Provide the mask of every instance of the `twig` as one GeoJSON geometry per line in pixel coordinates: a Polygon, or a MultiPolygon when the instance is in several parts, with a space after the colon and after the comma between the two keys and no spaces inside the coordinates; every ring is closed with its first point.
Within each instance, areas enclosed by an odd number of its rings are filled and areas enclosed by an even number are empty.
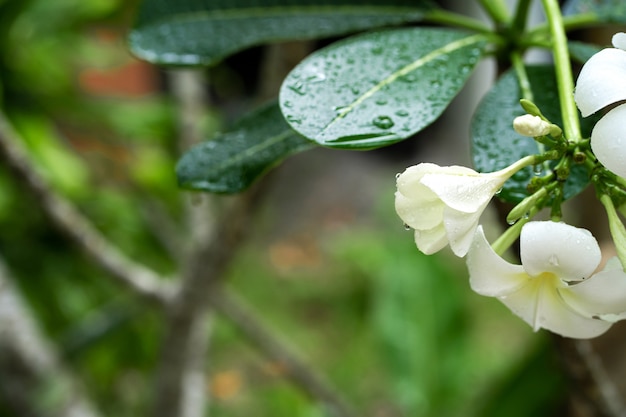
{"type": "Polygon", "coordinates": [[[0,381],[0,392],[20,416],[35,416],[44,415],[58,417],[95,417],[99,415],[77,382],[59,363],[59,356],[52,345],[45,339],[37,327],[35,320],[12,284],[4,264],[0,259],[0,381]],[[45,396],[46,389],[54,389],[54,397],[45,396]],[[50,402],[51,397],[55,400],[50,402]],[[47,397],[47,401],[42,402],[47,397]]]}
{"type": "MultiPolygon", "coordinates": [[[[206,294],[211,283],[223,275],[222,271],[236,248],[227,247],[225,252],[216,251],[221,231],[216,231],[212,200],[207,195],[195,194],[187,202],[185,210],[188,233],[186,249],[189,255],[184,267],[182,282],[176,297],[167,312],[166,333],[162,346],[161,359],[157,373],[157,382],[153,413],[154,417],[204,417],[207,401],[206,360],[210,335],[208,300],[206,294]],[[226,256],[214,257],[215,253],[222,253],[226,256]]],[[[173,94],[178,103],[179,135],[179,149],[185,150],[202,139],[201,122],[207,107],[207,98],[205,92],[205,78],[200,69],[180,69],[169,73],[173,94]]]]}
{"type": "Polygon", "coordinates": [[[319,401],[324,405],[331,415],[338,417],[356,417],[356,413],[327,382],[310,367],[304,363],[265,325],[257,317],[242,301],[235,298],[220,288],[214,287],[210,294],[211,305],[217,311],[234,323],[243,334],[249,340],[267,356],[277,362],[282,368],[288,378],[305,392],[313,399],[319,401]]]}
{"type": "Polygon", "coordinates": [[[168,302],[173,294],[173,288],[168,281],[164,280],[148,268],[129,259],[113,245],[66,199],[54,191],[50,184],[34,170],[26,152],[22,146],[22,139],[11,125],[5,114],[0,111],[0,155],[26,187],[35,197],[41,207],[59,230],[65,234],[98,264],[124,285],[138,295],[156,302],[163,303],[168,302]]]}

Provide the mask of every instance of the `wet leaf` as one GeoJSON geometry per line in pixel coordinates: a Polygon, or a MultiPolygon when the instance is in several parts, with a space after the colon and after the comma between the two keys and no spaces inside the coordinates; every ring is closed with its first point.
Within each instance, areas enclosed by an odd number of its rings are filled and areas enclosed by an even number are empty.
{"type": "Polygon", "coordinates": [[[387,145],[406,139],[437,119],[464,84],[484,51],[485,40],[482,35],[468,35],[460,31],[431,28],[411,28],[377,32],[356,36],[334,44],[316,52],[300,63],[286,78],[280,90],[280,106],[287,120],[295,130],[324,146],[339,148],[369,149],[387,145]]]}
{"type": "MultiPolygon", "coordinates": [[[[528,155],[537,154],[543,151],[538,143],[532,138],[521,136],[513,130],[512,123],[515,117],[525,114],[519,103],[521,95],[516,74],[511,70],[504,74],[482,100],[473,118],[471,128],[471,146],[474,165],[478,172],[493,172],[504,168],[528,155]]],[[[527,70],[535,102],[547,118],[556,124],[562,126],[554,67],[550,66],[528,66],[527,70]]],[[[512,203],[517,203],[528,195],[526,187],[533,175],[542,176],[547,175],[555,162],[550,164],[524,168],[506,182],[498,197],[512,203]]],[[[589,181],[588,174],[584,166],[574,165],[570,176],[564,186],[565,199],[571,198],[585,188],[589,181]]],[[[586,119],[581,123],[584,135],[590,132],[593,120],[586,119]]]]}
{"type": "Polygon", "coordinates": [[[257,110],[239,121],[232,130],[213,139],[195,146],[182,156],[177,165],[176,169],[179,185],[184,188],[219,193],[237,193],[247,188],[257,179],[288,156],[311,148],[315,145],[293,131],[284,120],[276,103],[272,103],[257,110]]]}
{"type": "Polygon", "coordinates": [[[589,13],[594,14],[597,18],[599,22],[612,23],[626,23],[626,3],[622,0],[568,0],[563,7],[563,11],[564,15],[571,15],[589,13]]]}
{"type": "Polygon", "coordinates": [[[367,29],[418,21],[422,19],[424,12],[434,7],[429,0],[338,0],[331,3],[314,0],[264,0],[261,5],[257,0],[208,1],[204,0],[144,0],[135,26],[129,36],[130,47],[138,57],[154,63],[170,65],[211,65],[234,53],[249,47],[266,43],[300,39],[312,39],[340,35],[367,29]]]}

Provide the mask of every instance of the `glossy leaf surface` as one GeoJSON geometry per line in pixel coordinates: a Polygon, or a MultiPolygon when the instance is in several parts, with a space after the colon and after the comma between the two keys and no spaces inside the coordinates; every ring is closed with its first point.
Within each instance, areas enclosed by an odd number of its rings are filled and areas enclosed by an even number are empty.
{"type": "Polygon", "coordinates": [[[613,23],[626,23],[626,3],[622,0],[569,0],[563,7],[563,11],[564,15],[570,15],[588,13],[595,14],[600,22],[613,23]]]}
{"type": "Polygon", "coordinates": [[[276,102],[263,107],[239,121],[232,130],[213,139],[197,145],[182,156],[177,165],[176,170],[179,185],[184,188],[219,193],[236,193],[245,189],[267,171],[289,155],[312,148],[314,144],[293,131],[284,120],[276,102]]]}
{"type": "Polygon", "coordinates": [[[427,0],[339,0],[335,1],[305,0],[214,0],[144,0],[135,26],[129,36],[131,49],[139,57],[154,63],[174,65],[211,65],[234,53],[255,45],[272,42],[302,39],[311,39],[345,34],[372,28],[402,24],[421,20],[425,11],[432,9],[432,3],[427,0]]]}
{"type": "MultiPolygon", "coordinates": [[[[478,172],[493,172],[504,168],[528,155],[541,153],[544,149],[533,138],[521,136],[513,130],[512,123],[515,117],[525,114],[519,103],[521,95],[516,74],[512,71],[508,71],[498,81],[481,102],[473,118],[471,130],[472,141],[471,146],[474,165],[478,172]]],[[[561,119],[556,82],[553,66],[529,66],[527,70],[534,97],[534,101],[546,117],[554,123],[561,126],[561,119]]],[[[528,195],[526,187],[533,175],[542,176],[547,175],[554,164],[553,161],[536,167],[528,167],[515,174],[504,186],[498,197],[512,203],[517,203],[528,195]]],[[[574,165],[564,188],[565,199],[573,197],[585,188],[589,181],[586,169],[582,166],[574,165]]],[[[592,120],[586,119],[582,125],[585,135],[590,131],[592,120]]]]}
{"type": "Polygon", "coordinates": [[[437,119],[464,84],[484,51],[485,40],[482,35],[471,35],[453,30],[429,28],[412,28],[377,32],[356,36],[334,44],[316,52],[300,63],[285,80],[280,90],[280,105],[286,119],[296,131],[324,146],[339,148],[368,149],[384,146],[406,139],[437,119]]]}

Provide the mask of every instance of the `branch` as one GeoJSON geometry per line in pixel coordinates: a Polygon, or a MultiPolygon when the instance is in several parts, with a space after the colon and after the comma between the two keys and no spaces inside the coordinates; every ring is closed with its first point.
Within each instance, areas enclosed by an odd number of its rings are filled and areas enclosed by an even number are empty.
{"type": "Polygon", "coordinates": [[[11,125],[5,114],[0,111],[0,156],[36,199],[43,210],[56,227],[78,245],[78,247],[125,286],[138,295],[159,303],[165,303],[170,299],[173,293],[171,285],[148,268],[129,259],[104,237],[67,199],[55,192],[52,186],[35,170],[22,144],[23,140],[11,125]]]}
{"type": "Polygon", "coordinates": [[[8,272],[4,264],[0,261],[0,379],[0,392],[7,402],[20,416],[88,417],[95,417],[99,416],[77,382],[59,363],[59,357],[53,346],[46,340],[37,327],[35,320],[9,279],[8,272]],[[50,390],[54,390],[54,402],[42,401],[42,397],[49,400],[50,396],[44,394],[50,390]]]}
{"type": "Polygon", "coordinates": [[[357,415],[328,383],[310,367],[301,361],[267,326],[262,323],[250,309],[239,300],[218,287],[211,289],[210,298],[212,307],[235,324],[245,337],[251,341],[262,353],[280,364],[291,381],[298,386],[313,399],[323,403],[331,415],[338,417],[353,417],[357,415]]]}

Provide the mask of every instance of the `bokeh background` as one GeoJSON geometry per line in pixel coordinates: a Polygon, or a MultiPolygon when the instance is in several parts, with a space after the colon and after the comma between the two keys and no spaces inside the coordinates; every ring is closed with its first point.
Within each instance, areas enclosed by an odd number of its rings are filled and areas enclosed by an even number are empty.
{"type": "MultiPolygon", "coordinates": [[[[465,265],[446,251],[430,258],[421,254],[393,210],[394,176],[406,167],[424,161],[468,164],[467,128],[471,110],[494,72],[488,64],[482,66],[442,120],[405,144],[367,153],[317,149],[290,158],[263,180],[264,198],[255,210],[243,244],[227,271],[226,283],[270,328],[365,416],[387,417],[412,416],[556,416],[563,410],[567,385],[551,338],[545,333],[536,334],[496,301],[476,295],[469,288],[465,265]]],[[[139,2],[118,0],[0,0],[0,107],[17,129],[37,169],[58,193],[73,201],[95,226],[129,256],[168,276],[182,267],[174,261],[190,233],[183,219],[185,204],[197,197],[177,188],[174,168],[180,153],[177,103],[172,94],[172,69],[157,68],[130,56],[125,39],[139,2]]],[[[145,416],[153,399],[154,375],[164,330],[162,313],[117,286],[50,223],[37,201],[5,166],[0,165],[0,256],[16,289],[43,334],[104,416],[145,416]]],[[[214,316],[205,391],[211,402],[207,415],[218,417],[254,416],[325,417],[324,407],[289,382],[281,365],[266,358],[230,321],[214,316]]],[[[278,81],[304,54],[330,41],[258,47],[238,54],[215,67],[199,71],[208,101],[200,120],[207,139],[256,104],[275,93],[278,81]]],[[[23,417],[11,386],[20,371],[0,359],[0,417],[23,417]]],[[[48,409],[70,389],[53,377],[21,392],[40,410],[48,409]]],[[[12,336],[0,328],[0,339],[12,336]]]]}

